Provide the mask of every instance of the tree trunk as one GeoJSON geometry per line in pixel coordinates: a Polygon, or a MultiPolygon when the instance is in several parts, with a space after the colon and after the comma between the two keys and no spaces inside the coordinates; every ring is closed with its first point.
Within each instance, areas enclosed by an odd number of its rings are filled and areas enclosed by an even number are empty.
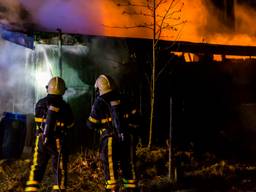
{"type": "Polygon", "coordinates": [[[148,147],[150,150],[152,143],[153,129],[154,115],[155,97],[155,83],[156,59],[156,44],[155,46],[156,38],[156,4],[155,0],[153,2],[153,38],[152,45],[152,70],[150,86],[151,90],[150,95],[151,93],[150,102],[150,123],[149,138],[148,147]]]}

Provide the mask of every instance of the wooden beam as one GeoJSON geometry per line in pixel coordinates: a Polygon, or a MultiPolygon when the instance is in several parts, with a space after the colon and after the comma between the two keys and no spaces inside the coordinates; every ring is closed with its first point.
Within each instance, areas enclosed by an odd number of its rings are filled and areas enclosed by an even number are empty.
{"type": "Polygon", "coordinates": [[[201,43],[185,42],[179,41],[175,42],[165,41],[161,41],[160,45],[162,49],[170,51],[186,52],[193,53],[198,53],[213,54],[228,55],[247,56],[256,56],[256,46],[249,46],[229,45],[211,44],[205,43],[201,43]]]}

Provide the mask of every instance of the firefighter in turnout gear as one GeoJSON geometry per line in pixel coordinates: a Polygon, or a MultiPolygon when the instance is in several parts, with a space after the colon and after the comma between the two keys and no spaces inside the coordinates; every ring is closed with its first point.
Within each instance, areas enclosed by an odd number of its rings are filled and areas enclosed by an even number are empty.
{"type": "Polygon", "coordinates": [[[131,134],[129,132],[129,126],[132,126],[130,119],[134,115],[136,114],[136,110],[134,110],[130,107],[130,103],[116,91],[113,80],[109,76],[101,75],[96,80],[95,87],[99,94],[97,96],[92,107],[90,115],[87,122],[87,127],[99,130],[101,139],[100,148],[100,157],[103,164],[106,191],[117,192],[118,190],[128,192],[137,190],[137,185],[136,176],[134,168],[134,154],[132,138],[131,134]],[[122,177],[118,177],[120,172],[122,177]],[[121,179],[122,183],[118,183],[121,179]]]}
{"type": "Polygon", "coordinates": [[[39,191],[39,187],[44,175],[49,160],[51,157],[54,176],[54,180],[52,188],[52,191],[57,192],[63,192],[66,190],[67,176],[67,150],[65,141],[66,139],[68,129],[73,126],[73,115],[69,104],[64,101],[62,97],[65,92],[66,88],[65,83],[63,79],[59,77],[53,77],[49,82],[46,87],[47,91],[47,96],[39,100],[36,105],[35,110],[36,136],[33,157],[30,171],[29,178],[26,184],[25,192],[34,192],[39,191]]]}

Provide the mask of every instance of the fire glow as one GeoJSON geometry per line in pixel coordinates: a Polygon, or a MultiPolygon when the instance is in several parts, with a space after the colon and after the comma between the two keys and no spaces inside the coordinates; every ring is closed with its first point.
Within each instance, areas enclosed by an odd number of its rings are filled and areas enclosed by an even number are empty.
{"type": "MultiPolygon", "coordinates": [[[[146,23],[152,24],[152,17],[145,15],[153,14],[145,7],[147,0],[114,1],[106,0],[97,1],[79,0],[75,1],[47,0],[43,1],[25,0],[2,0],[0,4],[0,23],[15,30],[20,27],[25,27],[30,23],[32,24],[29,28],[33,27],[35,31],[41,31],[56,32],[56,28],[60,28],[64,33],[118,37],[141,38],[152,38],[152,30],[141,26],[146,23]],[[27,11],[27,21],[19,16],[25,11],[27,11]]],[[[255,25],[253,20],[256,14],[254,9],[245,4],[241,4],[242,1],[233,1],[234,5],[232,9],[234,13],[234,20],[230,19],[231,25],[235,27],[231,29],[222,22],[222,18],[218,15],[222,12],[218,8],[213,6],[213,0],[175,0],[171,12],[178,12],[172,15],[173,19],[167,20],[171,26],[186,20],[183,24],[177,25],[177,31],[167,30],[163,30],[162,39],[176,41],[174,40],[183,41],[213,43],[231,45],[240,45],[255,46],[255,40],[254,35],[256,29],[250,26],[255,25]]],[[[172,0],[167,0],[162,3],[160,7],[156,11],[157,15],[163,15],[172,0]]]]}

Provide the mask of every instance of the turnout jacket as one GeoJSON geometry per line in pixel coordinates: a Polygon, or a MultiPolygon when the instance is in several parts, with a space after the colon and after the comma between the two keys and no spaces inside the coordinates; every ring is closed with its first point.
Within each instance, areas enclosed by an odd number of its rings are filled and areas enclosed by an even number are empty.
{"type": "MultiPolygon", "coordinates": [[[[49,140],[51,140],[55,137],[65,136],[68,128],[72,127],[74,125],[73,116],[71,109],[68,103],[65,102],[62,98],[62,96],[48,94],[47,96],[39,100],[36,105],[35,112],[35,120],[37,129],[37,133],[44,132],[45,124],[46,122],[47,124],[47,113],[49,113],[49,110],[55,112],[56,112],[53,116],[51,120],[53,121],[54,125],[49,125],[54,127],[53,128],[51,127],[49,131],[49,140]]],[[[48,123],[52,124],[52,121],[48,123]]]]}
{"type": "Polygon", "coordinates": [[[138,123],[136,120],[137,110],[133,109],[131,105],[125,97],[114,91],[112,91],[102,95],[97,96],[92,107],[90,115],[87,122],[87,126],[94,129],[99,130],[102,138],[109,136],[117,136],[121,134],[127,134],[131,127],[136,127],[138,123]]]}

